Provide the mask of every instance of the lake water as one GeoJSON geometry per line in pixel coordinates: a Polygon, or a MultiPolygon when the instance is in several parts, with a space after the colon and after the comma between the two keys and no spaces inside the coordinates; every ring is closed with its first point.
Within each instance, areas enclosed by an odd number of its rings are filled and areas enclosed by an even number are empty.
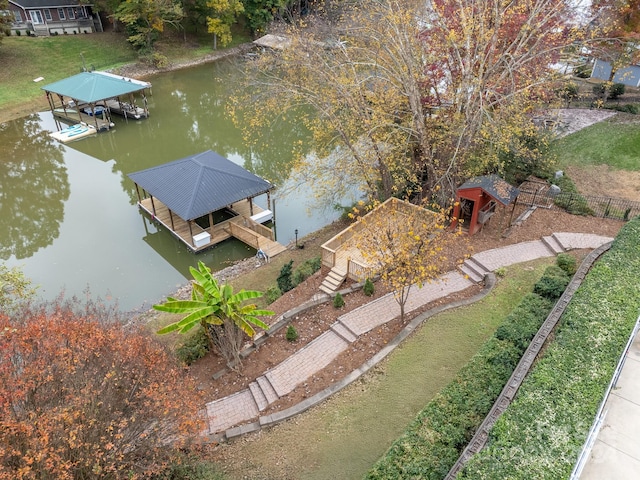
{"type": "MultiPolygon", "coordinates": [[[[41,297],[51,299],[64,290],[67,295],[91,295],[114,301],[124,310],[149,306],[187,282],[189,267],[202,260],[215,271],[239,259],[254,255],[254,250],[238,241],[230,240],[200,254],[193,254],[167,231],[156,227],[137,207],[135,189],[127,174],[211,149],[280,187],[286,184],[292,159],[290,146],[299,141],[308,142],[307,133],[294,123],[278,123],[268,135],[268,142],[250,147],[225,113],[225,104],[229,94],[228,86],[237,83],[240,73],[236,59],[163,74],[149,79],[154,84],[149,101],[150,119],[133,121],[114,116],[116,128],[63,146],[49,137],[48,132],[59,129],[49,111],[0,124],[0,260],[9,266],[19,266],[39,289],[41,297]]],[[[329,223],[340,215],[336,211],[316,208],[310,188],[304,187],[286,195],[281,187],[271,195],[275,203],[277,241],[286,244],[293,240],[297,228],[301,237],[329,223]]],[[[255,202],[266,208],[266,197],[255,202]]]]}

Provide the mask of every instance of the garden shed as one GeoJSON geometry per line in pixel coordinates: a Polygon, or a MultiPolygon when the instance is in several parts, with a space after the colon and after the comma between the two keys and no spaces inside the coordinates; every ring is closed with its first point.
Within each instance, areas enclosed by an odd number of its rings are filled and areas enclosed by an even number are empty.
{"type": "Polygon", "coordinates": [[[452,229],[458,225],[458,218],[462,221],[462,227],[468,230],[468,234],[472,235],[481,229],[495,213],[498,203],[504,207],[515,202],[520,190],[508,183],[496,174],[490,175],[473,177],[461,185],[456,192],[456,206],[454,207],[452,229]]]}

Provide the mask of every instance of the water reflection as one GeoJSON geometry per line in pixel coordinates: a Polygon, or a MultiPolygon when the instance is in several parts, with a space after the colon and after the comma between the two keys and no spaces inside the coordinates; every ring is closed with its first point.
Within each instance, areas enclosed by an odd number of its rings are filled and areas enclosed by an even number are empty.
{"type": "Polygon", "coordinates": [[[0,162],[0,178],[2,182],[0,193],[0,231],[4,231],[0,239],[0,258],[5,261],[11,256],[22,259],[32,256],[36,251],[51,244],[58,235],[64,214],[64,202],[68,199],[70,191],[66,167],[63,160],[62,147],[45,132],[41,132],[38,115],[31,115],[10,123],[0,124],[0,138],[2,138],[2,156],[4,160],[0,162]]]}
{"type": "MultiPolygon", "coordinates": [[[[280,187],[285,184],[293,161],[292,146],[304,149],[308,143],[308,133],[296,121],[274,125],[262,143],[251,145],[244,142],[241,132],[225,114],[225,103],[229,94],[228,88],[241,73],[231,61],[168,73],[152,78],[153,95],[149,97],[150,117],[143,121],[114,117],[116,128],[63,146],[52,141],[45,131],[58,129],[49,111],[0,125],[0,211],[1,215],[0,242],[2,258],[9,266],[19,266],[40,288],[44,297],[54,297],[64,288],[68,294],[81,294],[89,286],[94,295],[117,298],[122,309],[130,309],[159,300],[189,279],[189,268],[201,260],[217,271],[238,259],[253,255],[254,251],[240,242],[231,240],[198,255],[192,254],[168,232],[156,225],[138,211],[134,186],[127,174],[211,149],[280,187]]],[[[301,237],[336,219],[336,212],[314,210],[308,189],[286,194],[276,190],[272,196],[276,211],[278,241],[285,244],[293,240],[295,229],[301,237]]],[[[264,208],[267,200],[258,198],[256,203],[264,208]]]]}

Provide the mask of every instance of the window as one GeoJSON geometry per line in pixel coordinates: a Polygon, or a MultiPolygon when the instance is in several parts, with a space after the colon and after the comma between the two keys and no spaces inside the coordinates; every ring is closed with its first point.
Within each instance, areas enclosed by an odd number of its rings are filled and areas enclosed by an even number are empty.
{"type": "Polygon", "coordinates": [[[58,15],[60,20],[65,20],[65,13],[63,8],[58,8],[58,15]]]}
{"type": "Polygon", "coordinates": [[[0,11],[0,15],[6,17],[12,18],[13,19],[13,23],[22,23],[22,21],[21,12],[16,10],[17,11],[4,10],[6,11],[0,11]]]}
{"type": "Polygon", "coordinates": [[[73,19],[75,18],[74,9],[70,7],[67,8],[68,17],[69,19],[73,19]]]}
{"type": "Polygon", "coordinates": [[[52,17],[51,14],[50,9],[46,8],[48,9],[44,9],[44,15],[46,20],[48,21],[52,21],[52,17]]]}
{"type": "Polygon", "coordinates": [[[41,11],[39,10],[30,10],[29,13],[33,24],[42,24],[44,23],[41,11]]]}

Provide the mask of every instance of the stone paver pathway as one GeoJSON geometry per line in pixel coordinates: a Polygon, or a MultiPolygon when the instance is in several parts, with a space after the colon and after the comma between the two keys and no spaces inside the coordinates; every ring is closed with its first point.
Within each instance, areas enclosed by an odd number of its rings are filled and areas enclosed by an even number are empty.
{"type": "MultiPolygon", "coordinates": [[[[354,341],[361,335],[399,316],[401,309],[391,293],[345,314],[326,332],[252,383],[248,389],[207,404],[206,409],[209,425],[209,434],[219,434],[232,427],[257,419],[261,411],[281,397],[289,393],[297,386],[328,365],[354,341]]],[[[543,240],[520,243],[479,253],[471,258],[485,273],[513,264],[556,255],[557,249],[596,248],[613,239],[596,235],[575,233],[560,233],[552,235],[557,243],[551,245],[543,240]]],[[[463,290],[473,285],[472,279],[462,273],[456,271],[445,274],[435,281],[420,288],[413,286],[405,306],[405,312],[410,312],[437,299],[463,290]]]]}

